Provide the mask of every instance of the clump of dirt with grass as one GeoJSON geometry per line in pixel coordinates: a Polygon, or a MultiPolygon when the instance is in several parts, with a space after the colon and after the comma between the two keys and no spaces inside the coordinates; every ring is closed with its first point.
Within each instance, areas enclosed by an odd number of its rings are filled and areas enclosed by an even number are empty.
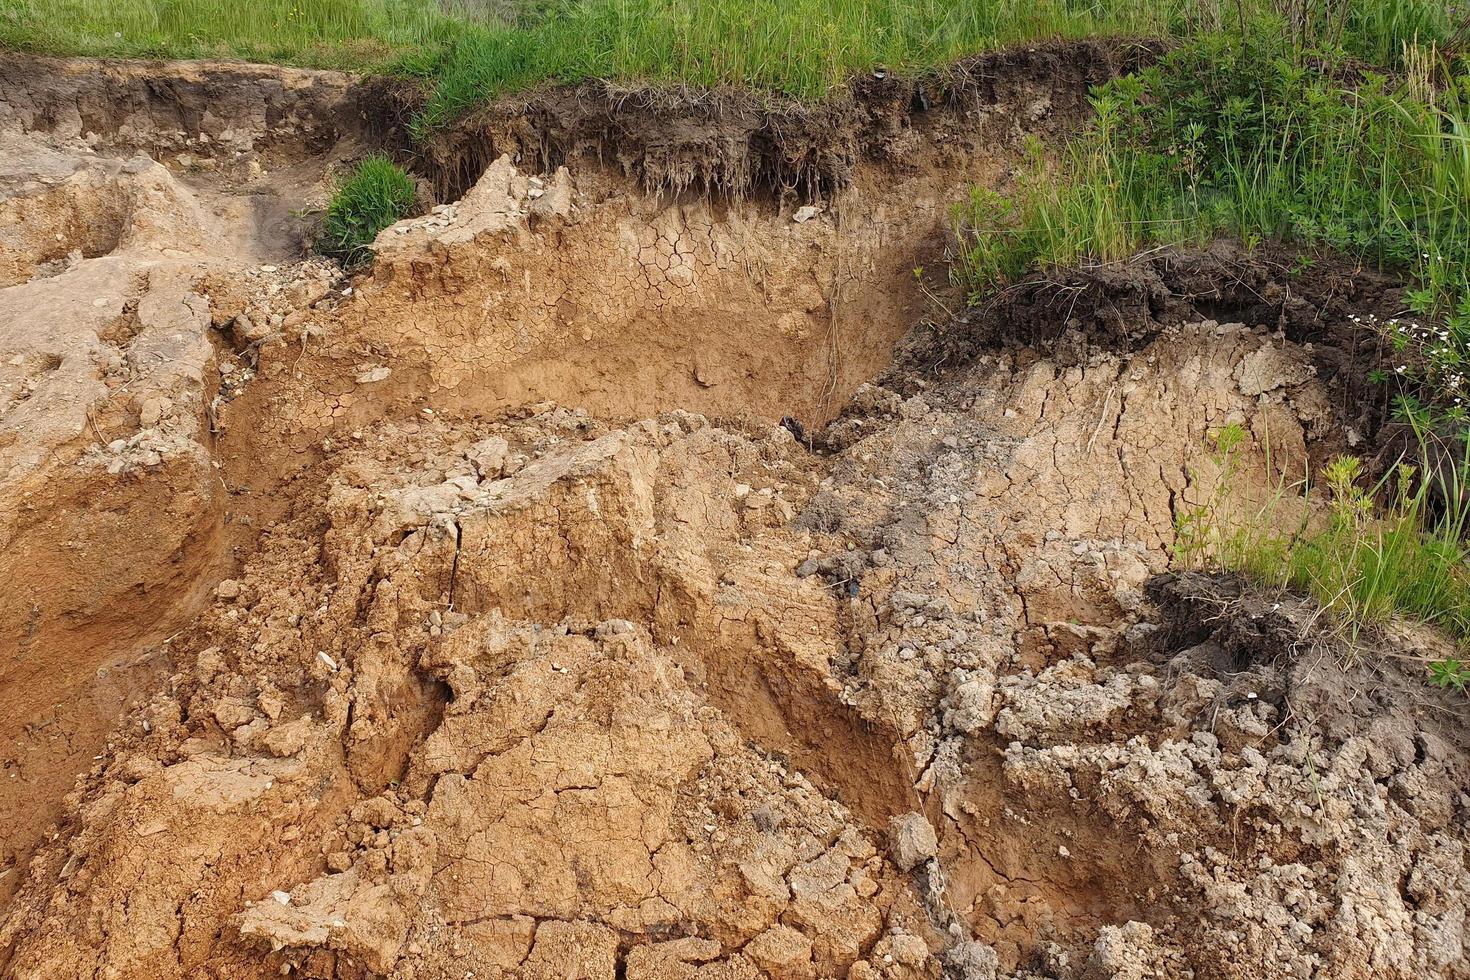
{"type": "Polygon", "coordinates": [[[317,252],[341,262],[347,268],[359,267],[371,259],[371,244],[383,230],[409,214],[414,206],[416,193],[414,182],[405,170],[383,155],[373,155],[362,161],[338,183],[324,214],[316,242],[317,252]]]}
{"type": "MultiPolygon", "coordinates": [[[[1207,556],[1269,587],[1307,590],[1350,631],[1400,615],[1436,624],[1462,639],[1465,612],[1463,458],[1467,420],[1465,365],[1470,352],[1470,157],[1465,154],[1469,81],[1456,51],[1411,42],[1383,54],[1384,71],[1343,57],[1347,15],[1340,21],[1289,20],[1292,29],[1275,33],[1252,24],[1180,45],[1149,66],[1097,89],[1092,128],[1055,160],[1036,145],[1009,189],[977,188],[954,211],[958,241],[955,275],[979,311],[968,320],[1032,339],[1055,338],[1084,323],[1089,339],[1121,342],[1145,324],[1175,321],[1202,309],[1257,323],[1274,304],[1283,338],[1325,340],[1332,351],[1317,367],[1340,384],[1343,402],[1356,416],[1352,441],[1372,443],[1370,467],[1355,455],[1319,454],[1290,493],[1312,497],[1308,483],[1320,479],[1327,497],[1328,527],[1308,529],[1310,507],[1294,531],[1280,530],[1282,515],[1267,507],[1244,530],[1219,527],[1213,511],[1195,509],[1180,519],[1194,559],[1207,556]],[[1200,279],[1188,253],[1223,235],[1243,242],[1236,274],[1200,279]],[[1332,258],[1322,268],[1315,246],[1389,276],[1388,289],[1332,258]],[[1268,288],[1250,268],[1263,261],[1281,270],[1268,288]],[[1396,459],[1377,447],[1380,433],[1400,449],[1396,459]]],[[[972,327],[916,355],[942,364],[972,327]]],[[[1457,657],[1433,665],[1436,681],[1462,686],[1457,657]]],[[[1240,432],[1226,426],[1220,451],[1228,458],[1240,432]]]]}
{"type": "MultiPolygon", "coordinates": [[[[1335,455],[1319,472],[1293,481],[1280,476],[1268,496],[1251,502],[1236,499],[1241,445],[1250,437],[1242,427],[1233,423],[1211,434],[1212,462],[1222,476],[1212,498],[1179,514],[1176,553],[1185,567],[1217,565],[1241,573],[1264,587],[1291,589],[1311,596],[1346,635],[1351,648],[1366,640],[1363,632],[1401,618],[1433,625],[1459,641],[1470,639],[1470,592],[1464,483],[1470,462],[1463,459],[1443,473],[1422,473],[1413,461],[1428,454],[1422,451],[1400,461],[1375,481],[1368,478],[1361,457],[1335,455]]],[[[1435,682],[1463,689],[1466,680],[1458,656],[1430,665],[1435,682]]],[[[1419,429],[1420,448],[1430,435],[1419,429]]]]}
{"type": "Polygon", "coordinates": [[[1469,83],[1456,56],[1409,42],[1386,73],[1344,63],[1339,73],[1320,70],[1318,50],[1260,31],[1201,39],[1174,49],[1155,64],[1099,88],[1093,100],[1097,115],[1090,134],[1072,144],[1055,169],[1038,151],[1008,192],[979,188],[954,213],[960,239],[955,273],[977,299],[1024,279],[1036,267],[1067,269],[1081,262],[1119,263],[1159,243],[1203,245],[1221,234],[1239,238],[1249,247],[1280,241],[1327,247],[1367,266],[1393,271],[1409,285],[1397,310],[1355,310],[1355,322],[1382,331],[1400,358],[1385,358],[1380,382],[1392,381],[1400,392],[1441,402],[1448,422],[1465,423],[1463,366],[1470,348],[1470,157],[1463,152],[1470,123],[1469,83]]]}

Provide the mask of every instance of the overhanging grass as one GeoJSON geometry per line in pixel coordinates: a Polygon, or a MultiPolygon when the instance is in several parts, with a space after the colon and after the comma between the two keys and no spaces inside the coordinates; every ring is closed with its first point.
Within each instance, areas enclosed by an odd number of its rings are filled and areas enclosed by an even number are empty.
{"type": "MultiPolygon", "coordinates": [[[[1279,33],[1284,29],[1279,0],[1091,0],[976,0],[964,4],[950,0],[576,0],[559,4],[532,28],[471,31],[418,70],[436,82],[421,125],[431,129],[501,94],[547,78],[571,82],[593,77],[645,83],[704,86],[736,85],[808,101],[821,99],[856,75],[879,67],[909,75],[943,67],[967,55],[1025,41],[1111,35],[1187,37],[1217,33],[1230,18],[1243,17],[1254,31],[1279,33]]],[[[1384,64],[1398,62],[1405,41],[1449,42],[1457,35],[1446,6],[1433,0],[1353,0],[1347,19],[1336,31],[1345,52],[1384,64]]],[[[1314,21],[1302,31],[1326,29],[1314,21]]]]}
{"type": "Polygon", "coordinates": [[[978,189],[955,213],[962,243],[955,271],[977,298],[1035,267],[1123,259],[1154,243],[1194,243],[1225,232],[1251,242],[1271,238],[1326,245],[1379,266],[1402,270],[1416,283],[1403,322],[1393,325],[1392,340],[1399,349],[1415,348],[1429,390],[1442,398],[1450,419],[1464,422],[1464,370],[1470,347],[1470,76],[1430,77],[1452,66],[1413,47],[1405,71],[1391,76],[1363,72],[1344,83],[1315,69],[1283,44],[1220,36],[1180,47],[1143,73],[1107,85],[1095,95],[1096,118],[1092,130],[1072,146],[1054,173],[1038,155],[1008,197],[978,189]]]}
{"type": "Polygon", "coordinates": [[[1102,0],[1087,5],[1060,0],[985,0],[962,4],[949,0],[587,0],[563,5],[532,29],[470,31],[427,71],[438,82],[424,120],[433,126],[501,94],[545,78],[566,81],[601,78],[640,83],[706,86],[736,85],[806,101],[821,99],[855,75],[880,66],[894,72],[914,72],[946,65],[968,54],[1023,40],[1124,33],[1163,35],[1181,23],[1180,0],[1102,0]]]}

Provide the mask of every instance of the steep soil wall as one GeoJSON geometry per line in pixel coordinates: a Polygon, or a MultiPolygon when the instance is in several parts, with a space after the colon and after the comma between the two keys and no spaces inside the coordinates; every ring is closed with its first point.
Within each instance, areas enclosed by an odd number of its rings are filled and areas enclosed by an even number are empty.
{"type": "MultiPolygon", "coordinates": [[[[184,624],[212,585],[227,547],[228,499],[213,454],[212,407],[224,381],[199,276],[209,269],[296,258],[296,220],[287,213],[317,193],[328,154],[358,146],[349,139],[362,126],[350,78],[220,64],[157,66],[7,56],[0,58],[0,581],[0,744],[4,745],[0,791],[0,864],[14,866],[51,819],[74,775],[90,763],[121,711],[168,673],[168,639],[184,624]]],[[[14,883],[0,875],[0,894],[14,883]]]]}
{"type": "Polygon", "coordinates": [[[0,132],[37,134],[60,140],[78,139],[99,150],[118,149],[161,156],[186,152],[209,168],[228,166],[236,158],[270,150],[289,155],[320,154],[339,138],[362,135],[374,126],[364,88],[351,75],[228,62],[147,62],[39,57],[7,52],[0,56],[0,132]]]}
{"type": "MultiPolygon", "coordinates": [[[[821,104],[805,105],[729,89],[710,92],[622,87],[602,82],[550,87],[502,99],[437,132],[418,149],[417,165],[446,196],[462,195],[495,159],[507,154],[527,170],[611,166],[639,182],[647,193],[664,194],[693,189],[712,196],[790,195],[819,200],[853,185],[863,164],[879,163],[901,171],[947,148],[959,160],[981,146],[1007,142],[1018,129],[1058,134],[1087,116],[1090,89],[1154,57],[1161,46],[1151,41],[1109,40],[1035,45],[980,55],[923,78],[904,78],[882,71],[857,79],[821,104]]],[[[398,118],[409,118],[422,102],[423,94],[401,86],[384,93],[384,103],[396,105],[398,118]]]]}

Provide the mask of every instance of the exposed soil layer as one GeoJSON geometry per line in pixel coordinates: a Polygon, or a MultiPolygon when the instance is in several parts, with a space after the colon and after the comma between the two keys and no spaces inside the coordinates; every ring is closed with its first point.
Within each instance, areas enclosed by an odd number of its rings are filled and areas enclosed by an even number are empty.
{"type": "Polygon", "coordinates": [[[1075,125],[1079,119],[1049,105],[1050,78],[1024,73],[991,106],[991,121],[913,137],[903,167],[856,168],[847,194],[794,213],[755,203],[648,197],[615,166],[536,176],[501,160],[464,199],[387,234],[371,274],[351,287],[326,266],[296,264],[310,207],[325,202],[331,170],[364,151],[359,139],[392,141],[402,117],[380,111],[393,87],[380,81],[357,87],[346,76],[213,63],[164,65],[9,57],[0,61],[0,132],[5,133],[0,270],[6,414],[0,429],[5,466],[0,567],[20,586],[0,593],[0,736],[11,744],[0,812],[12,827],[4,860],[18,861],[53,815],[61,790],[100,747],[117,710],[168,661],[166,641],[193,615],[203,588],[252,547],[258,527],[282,515],[289,481],[336,439],[372,419],[448,411],[491,417],[534,399],[569,400],[623,420],[675,407],[772,420],[788,415],[815,429],[886,362],[889,348],[928,303],[910,270],[941,256],[947,205],[967,180],[993,181],[1025,128],[1075,125]],[[73,711],[93,687],[104,691],[109,710],[73,711]],[[135,683],[121,665],[142,664],[135,683]]]}
{"type": "Polygon", "coordinates": [[[259,162],[262,150],[297,156],[321,154],[340,138],[378,134],[382,119],[371,86],[363,86],[347,74],[225,62],[145,62],[41,57],[7,52],[0,56],[0,131],[43,134],[57,140],[84,139],[93,149],[172,154],[189,147],[200,160],[214,160],[217,164],[259,162]]]}
{"type": "Polygon", "coordinates": [[[0,203],[107,253],[47,258],[18,238],[0,300],[0,552],[5,555],[0,686],[7,837],[0,852],[0,971],[5,977],[667,978],[1470,978],[1470,776],[1464,696],[1429,689],[1419,673],[1446,649],[1431,633],[1398,629],[1353,662],[1309,606],[1219,578],[1170,572],[1177,516],[1217,490],[1207,433],[1236,422],[1250,434],[1232,490],[1257,495],[1328,447],[1370,446],[1379,411],[1340,389],[1361,383],[1370,348],[1344,326],[1349,314],[1397,303],[1389,281],[1232,252],[1176,253],[1018,288],[998,305],[892,345],[930,309],[911,270],[940,256],[947,203],[966,181],[998,181],[1025,126],[985,129],[922,135],[898,161],[856,154],[842,191],[792,212],[781,199],[650,198],[637,165],[546,167],[496,156],[461,199],[385,230],[362,276],[269,252],[290,243],[270,210],[239,206],[278,179],[318,196],[329,160],[301,154],[220,171],[134,158],[31,120],[11,135],[30,172],[0,203]]]}
{"type": "Polygon", "coordinates": [[[0,793],[0,895],[14,885],[2,868],[22,857],[54,815],[62,793],[98,751],[121,710],[167,674],[169,659],[161,643],[187,623],[226,559],[232,521],[214,447],[216,406],[240,384],[232,349],[210,329],[212,308],[198,283],[211,272],[298,261],[307,224],[299,210],[326,197],[325,173],[334,161],[362,150],[350,137],[352,93],[348,78],[243,66],[157,66],[9,57],[0,58],[0,582],[0,741],[5,745],[0,793]]]}
{"type": "MultiPolygon", "coordinates": [[[[948,71],[916,80],[880,72],[860,78],[825,102],[814,105],[786,102],[737,90],[705,91],[624,88],[598,81],[572,87],[554,86],[500,100],[436,132],[420,150],[419,166],[445,195],[457,196],[467,190],[493,160],[507,154],[526,169],[551,171],[560,166],[613,165],[655,195],[694,189],[708,195],[742,196],[755,193],[820,200],[853,184],[862,165],[880,163],[901,171],[940,148],[964,157],[975,142],[1005,142],[1017,129],[1058,132],[1087,116],[1089,90],[1157,55],[1159,44],[1136,40],[1044,44],[989,53],[964,60],[948,71]]],[[[401,86],[383,94],[398,120],[411,120],[426,94],[401,86]]]]}

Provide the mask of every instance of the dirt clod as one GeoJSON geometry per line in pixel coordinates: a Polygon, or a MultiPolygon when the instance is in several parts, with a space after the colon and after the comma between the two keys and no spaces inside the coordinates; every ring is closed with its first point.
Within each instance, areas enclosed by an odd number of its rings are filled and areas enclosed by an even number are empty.
{"type": "Polygon", "coordinates": [[[908,813],[890,820],[888,830],[890,856],[901,871],[908,871],[937,855],[938,843],[933,828],[921,813],[908,813]]]}

